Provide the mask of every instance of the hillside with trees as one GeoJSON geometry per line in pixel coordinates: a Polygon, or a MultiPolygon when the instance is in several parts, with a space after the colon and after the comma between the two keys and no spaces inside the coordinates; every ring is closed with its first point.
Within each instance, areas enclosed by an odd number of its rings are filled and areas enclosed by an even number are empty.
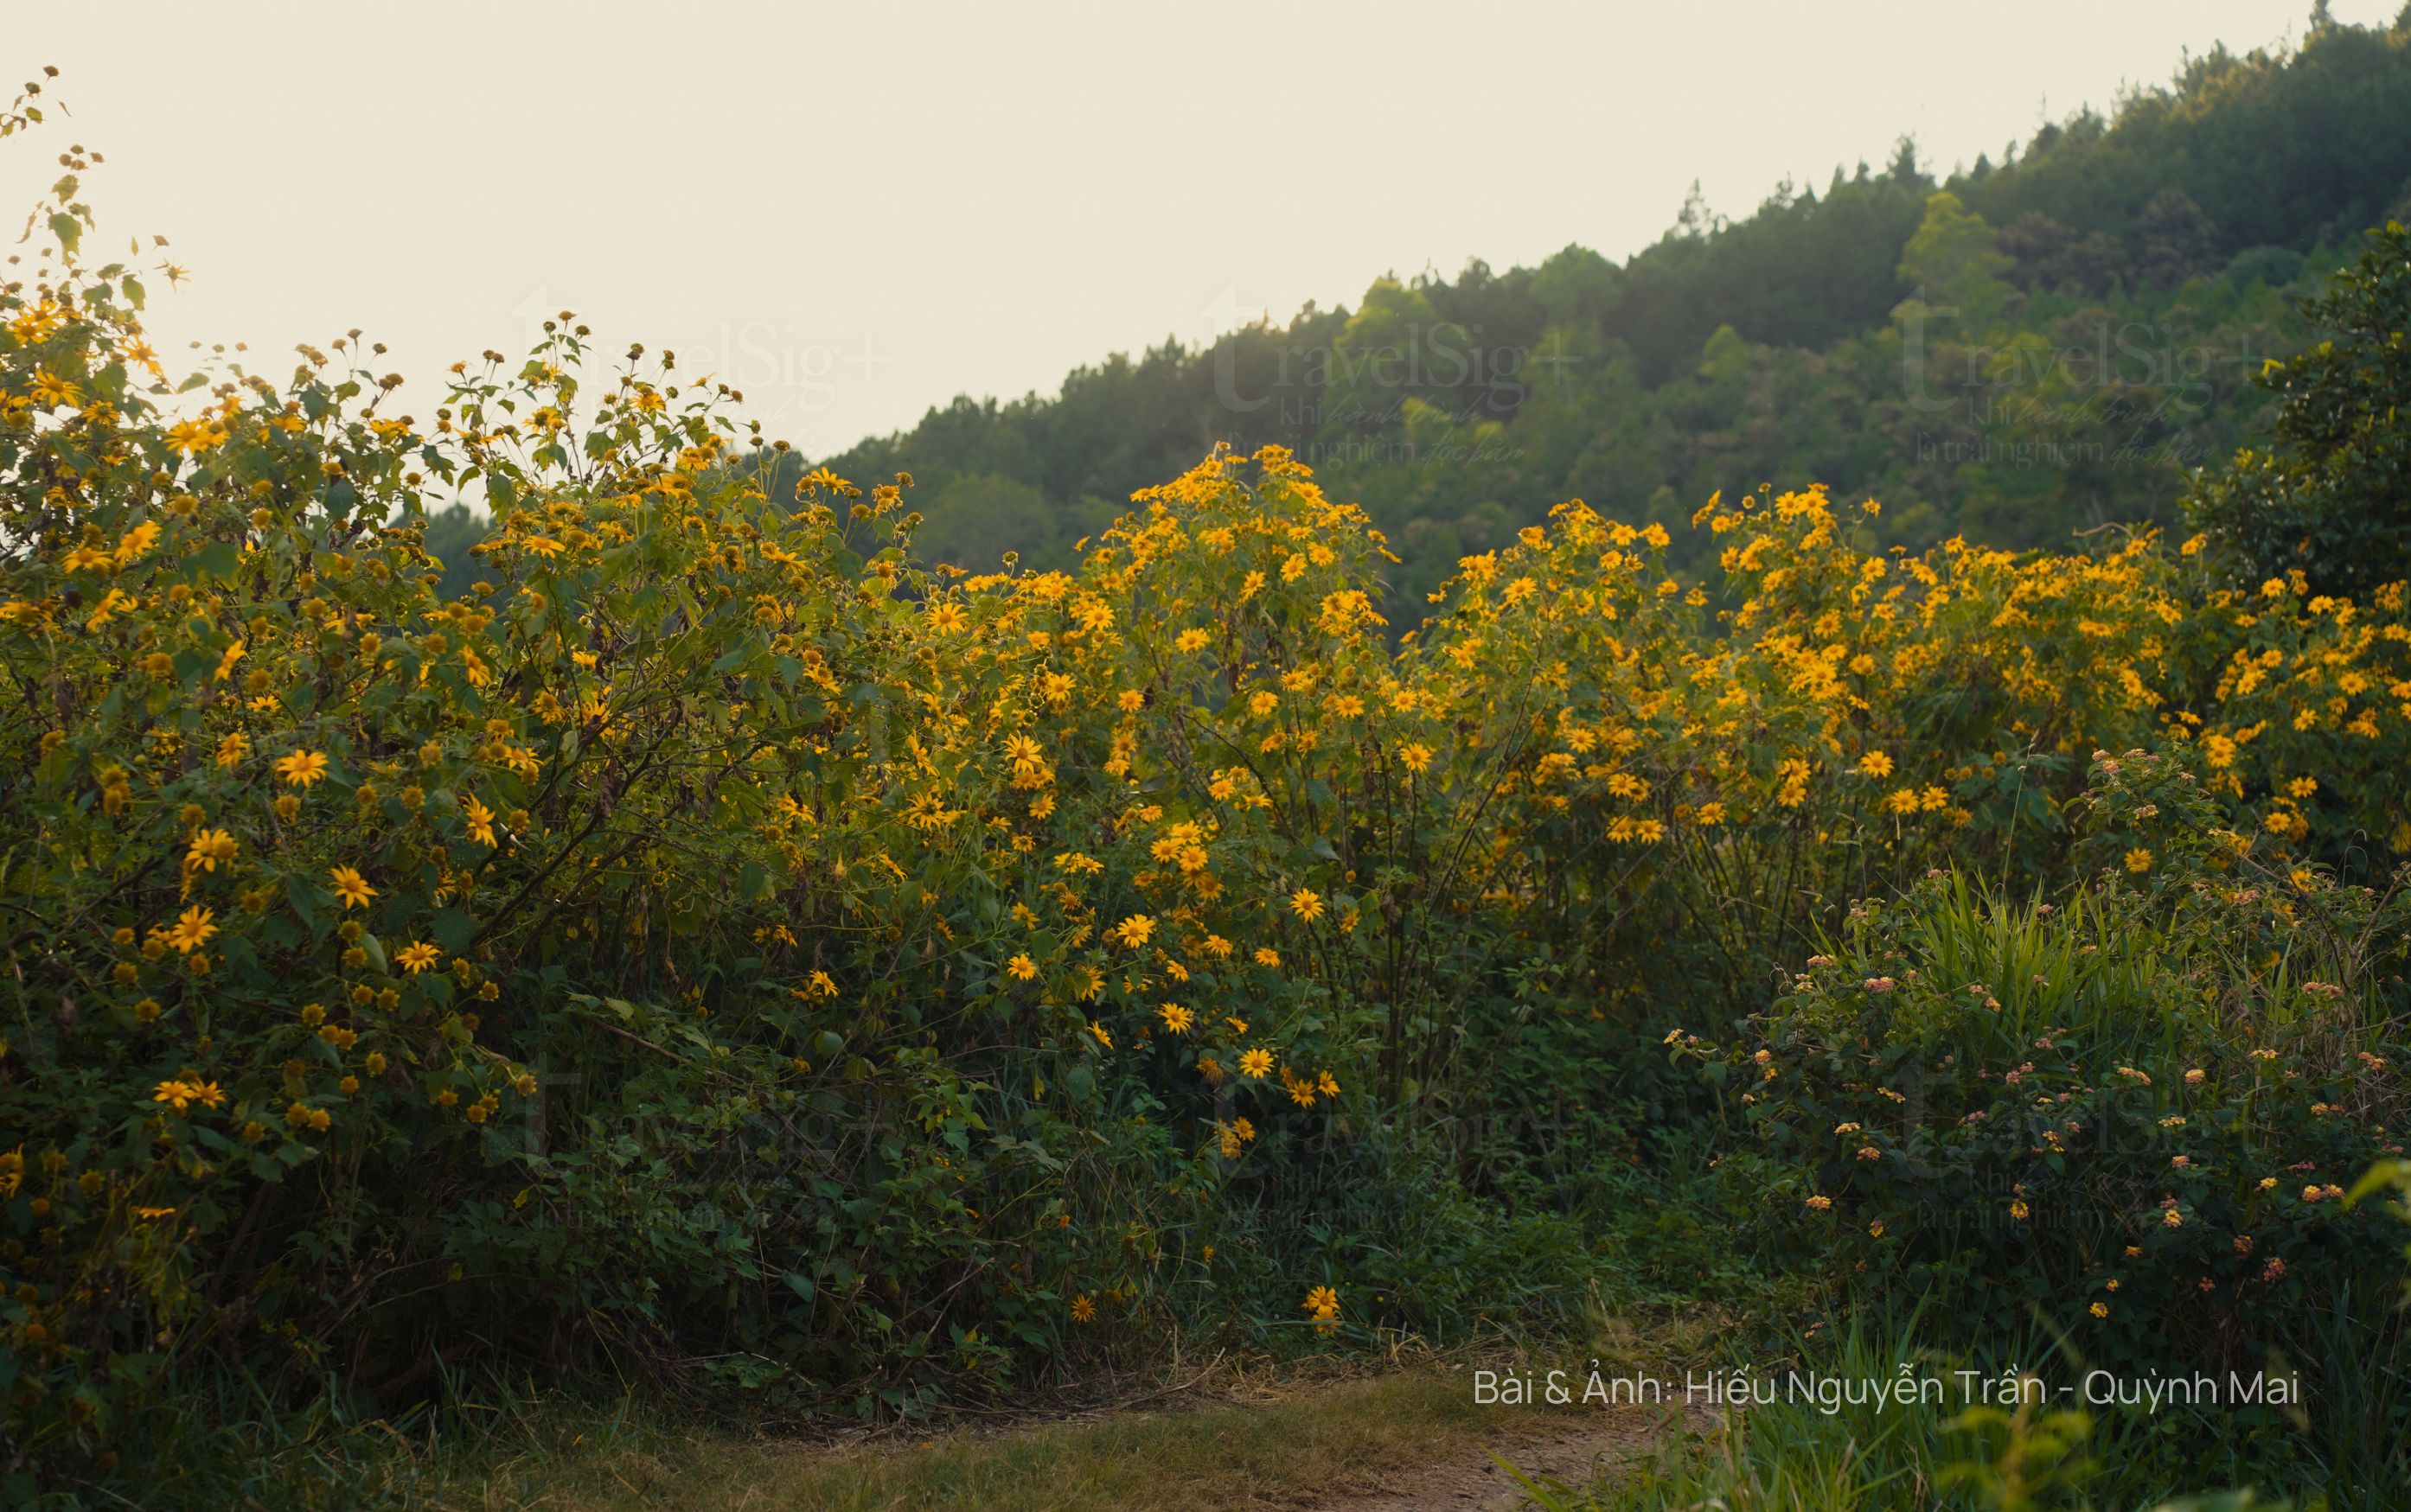
{"type": "MultiPolygon", "coordinates": [[[[1714,494],[1827,482],[1838,495],[1886,500],[1885,537],[1915,548],[1958,533],[1983,544],[2038,547],[2110,522],[2170,520],[2190,472],[2232,454],[2272,413],[2253,375],[2313,339],[2296,306],[2358,248],[2362,231],[2411,204],[2411,28],[2345,27],[2316,17],[2298,49],[2194,57],[2168,83],[2077,114],[1938,179],[1904,139],[1880,169],[1863,163],[1819,189],[1781,184],[1753,214],[1728,222],[1693,200],[1663,239],[1620,264],[1579,245],[1502,274],[1477,260],[1455,277],[1377,278],[1354,308],[1308,308],[1284,326],[1257,323],[1204,348],[1173,342],[1073,371],[1055,396],[953,400],[909,429],[787,469],[789,480],[820,463],[847,477],[913,472],[929,555],[981,571],[1011,548],[1034,564],[1063,565],[1132,496],[1218,442],[1289,446],[1339,496],[1364,501],[1397,553],[1393,599],[1413,606],[1467,555],[1496,548],[1571,497],[1617,516],[1679,525],[1714,494]]],[[[1677,560],[1695,570],[1706,544],[1677,531],[1677,560]]]]}

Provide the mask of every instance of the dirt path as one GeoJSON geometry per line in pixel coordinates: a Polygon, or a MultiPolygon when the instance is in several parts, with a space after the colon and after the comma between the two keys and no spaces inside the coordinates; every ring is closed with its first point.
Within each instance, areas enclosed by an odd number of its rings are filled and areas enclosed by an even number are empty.
{"type": "Polygon", "coordinates": [[[473,1496],[430,1498],[426,1505],[493,1512],[1506,1512],[1527,1505],[1522,1488],[1492,1451],[1532,1478],[1576,1488],[1630,1473],[1684,1432],[1710,1428],[1713,1417],[1667,1407],[1601,1410],[1478,1405],[1459,1361],[1384,1372],[1230,1369],[1179,1381],[1175,1388],[1044,1418],[1013,1417],[812,1440],[707,1429],[597,1447],[582,1459],[541,1462],[526,1476],[481,1485],[473,1496]]]}
{"type": "MultiPolygon", "coordinates": [[[[1621,1409],[1570,1418],[1565,1425],[1495,1447],[1498,1453],[1527,1476],[1545,1485],[1552,1480],[1578,1489],[1646,1458],[1671,1437],[1705,1425],[1705,1418],[1679,1419],[1672,1410],[1621,1409]]],[[[1395,1489],[1326,1502],[1319,1512],[1512,1512],[1534,1505],[1519,1484],[1487,1454],[1457,1455],[1398,1471],[1395,1489]]]]}

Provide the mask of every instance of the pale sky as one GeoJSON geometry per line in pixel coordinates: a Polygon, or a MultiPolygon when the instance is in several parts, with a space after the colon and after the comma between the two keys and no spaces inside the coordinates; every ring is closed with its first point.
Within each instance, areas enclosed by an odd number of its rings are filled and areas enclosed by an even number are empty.
{"type": "MultiPolygon", "coordinates": [[[[2240,51],[2300,36],[2308,0],[2032,0],[2012,8],[1924,4],[1186,5],[452,4],[0,4],[0,87],[58,65],[50,93],[73,118],[0,146],[0,209],[12,231],[70,140],[108,154],[85,182],[106,247],[164,232],[193,281],[151,301],[154,344],[247,340],[259,371],[283,380],[294,342],[324,343],[355,325],[391,345],[410,413],[432,413],[444,366],[490,346],[518,355],[541,313],[574,307],[613,355],[636,339],[738,384],[770,430],[817,457],[912,422],[955,395],[1054,393],[1070,368],[1309,300],[1352,305],[1373,276],[1534,262],[1572,241],[1621,259],[1667,229],[1695,178],[1714,211],[1746,215],[1784,178],[1821,190],[1836,165],[1882,164],[1904,131],[1944,169],[2134,82],[2158,82],[2218,39],[2240,51]]],[[[2400,0],[2334,0],[2339,21],[2387,23],[2400,0]]]]}

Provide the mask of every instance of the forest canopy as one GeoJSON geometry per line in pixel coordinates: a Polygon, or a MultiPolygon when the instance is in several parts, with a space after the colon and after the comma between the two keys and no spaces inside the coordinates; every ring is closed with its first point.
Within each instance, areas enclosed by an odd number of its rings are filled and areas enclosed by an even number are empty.
{"type": "Polygon", "coordinates": [[[955,400],[904,430],[823,458],[788,458],[785,481],[821,464],[849,477],[913,472],[928,554],[974,571],[995,567],[1003,548],[1059,567],[1131,498],[1215,443],[1287,445],[1339,496],[1364,500],[1400,556],[1391,595],[1404,623],[1461,557],[1500,545],[1563,498],[1673,527],[1713,494],[1826,482],[1839,496],[1884,498],[1886,538],[1918,547],[1958,534],[1987,544],[2036,547],[2115,520],[2171,520],[2189,472],[2228,457],[2268,420],[2270,398],[2250,381],[2266,358],[2289,356],[2312,338],[2295,306],[2357,250],[2361,232],[2411,206],[2411,29],[2349,27],[2316,18],[2298,48],[2190,57],[2170,80],[2068,117],[1939,178],[1905,138],[1879,168],[1862,162],[1821,187],[1782,184],[1751,214],[1728,221],[1693,199],[1665,236],[1620,264],[1581,245],[1502,273],[1477,260],[1454,276],[1379,277],[1354,307],[1308,308],[1284,326],[1258,322],[1203,347],[1173,342],[1073,371],[1054,396],[955,400]]]}

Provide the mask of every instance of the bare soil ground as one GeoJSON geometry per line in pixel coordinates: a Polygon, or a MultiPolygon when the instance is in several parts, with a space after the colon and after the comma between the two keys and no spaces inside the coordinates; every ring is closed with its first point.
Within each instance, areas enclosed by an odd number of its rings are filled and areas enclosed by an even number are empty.
{"type": "Polygon", "coordinates": [[[1522,1487],[1491,1455],[1505,1459],[1522,1475],[1544,1485],[1552,1481],[1577,1488],[1624,1474],[1640,1473],[1667,1437],[1707,1426],[1703,1417],[1684,1420],[1673,1409],[1620,1409],[1570,1414],[1470,1454],[1462,1451],[1397,1467],[1394,1485],[1379,1491],[1325,1502],[1319,1512],[1512,1512],[1534,1505],[1522,1487]]]}

